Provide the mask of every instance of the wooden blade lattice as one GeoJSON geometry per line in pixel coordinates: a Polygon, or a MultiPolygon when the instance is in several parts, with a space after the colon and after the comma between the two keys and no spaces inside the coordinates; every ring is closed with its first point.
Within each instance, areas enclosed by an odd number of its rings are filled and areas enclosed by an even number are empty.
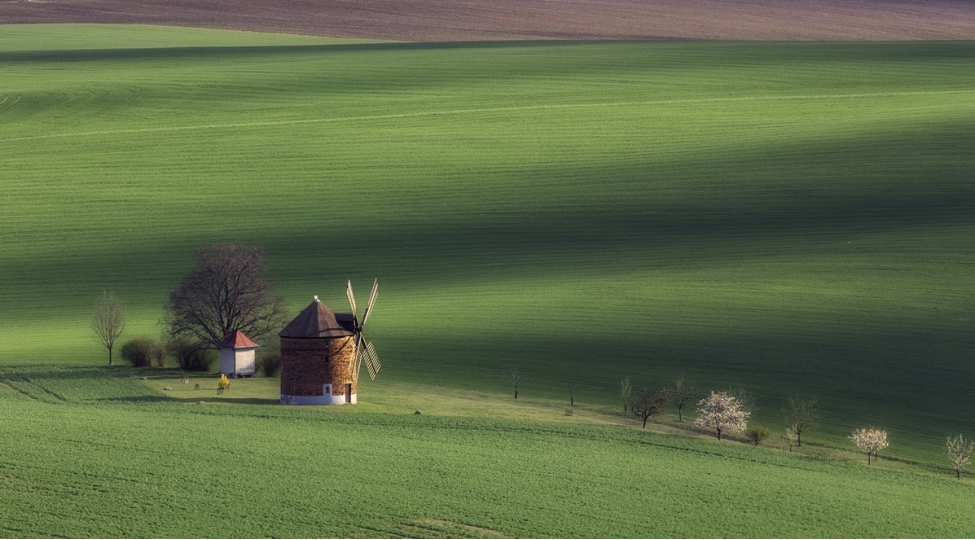
{"type": "Polygon", "coordinates": [[[380,368],[380,364],[378,356],[372,343],[370,341],[365,348],[365,353],[366,365],[371,379],[374,379],[380,368]]]}
{"type": "Polygon", "coordinates": [[[353,359],[350,366],[350,378],[356,383],[361,366],[364,360],[371,379],[375,377],[381,367],[378,356],[372,343],[366,343],[361,331],[372,311],[378,294],[378,279],[375,279],[365,311],[361,322],[358,322],[356,306],[351,280],[347,283],[347,294],[355,323],[355,347],[353,359]]]}
{"type": "Polygon", "coordinates": [[[353,382],[357,382],[358,375],[364,354],[364,347],[362,347],[362,337],[360,333],[355,339],[355,348],[353,354],[353,358],[350,364],[350,377],[353,382]]]}
{"type": "Polygon", "coordinates": [[[378,278],[374,282],[366,309],[362,322],[362,325],[364,325],[372,311],[375,303],[378,292],[378,278]]]}
{"type": "Polygon", "coordinates": [[[351,281],[349,279],[347,289],[347,294],[350,305],[354,319],[356,318],[356,305],[352,288],[351,281]]]}

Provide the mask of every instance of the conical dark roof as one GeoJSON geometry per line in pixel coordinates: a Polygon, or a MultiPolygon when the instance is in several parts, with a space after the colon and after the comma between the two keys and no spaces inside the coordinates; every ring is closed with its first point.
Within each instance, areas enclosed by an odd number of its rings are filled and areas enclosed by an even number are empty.
{"type": "Polygon", "coordinates": [[[329,338],[350,336],[354,335],[352,317],[342,314],[336,315],[317,298],[307,307],[278,334],[283,338],[329,338]]]}

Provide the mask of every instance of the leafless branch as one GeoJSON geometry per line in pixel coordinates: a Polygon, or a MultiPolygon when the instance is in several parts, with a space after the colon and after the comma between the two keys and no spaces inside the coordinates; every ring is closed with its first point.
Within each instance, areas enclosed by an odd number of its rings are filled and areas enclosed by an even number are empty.
{"type": "Polygon", "coordinates": [[[687,405],[697,400],[700,393],[698,389],[688,383],[682,375],[674,381],[672,385],[664,390],[667,401],[676,406],[678,410],[679,419],[682,423],[682,409],[687,405]]]}
{"type": "Polygon", "coordinates": [[[797,396],[790,396],[788,406],[782,409],[786,419],[788,427],[795,433],[797,446],[801,446],[801,436],[803,432],[812,429],[816,424],[819,418],[819,414],[816,407],[817,401],[815,398],[807,400],[801,399],[797,396]]]}
{"type": "Polygon", "coordinates": [[[654,393],[644,388],[638,396],[631,401],[630,405],[630,409],[633,414],[641,418],[643,422],[643,428],[645,429],[649,417],[653,416],[659,413],[662,406],[666,403],[666,399],[662,392],[654,393]]]}
{"type": "Polygon", "coordinates": [[[188,338],[215,346],[230,332],[240,330],[257,343],[262,341],[287,322],[283,298],[274,295],[273,287],[266,276],[268,272],[261,248],[248,246],[220,244],[199,249],[196,267],[183,280],[179,288],[171,293],[164,320],[171,338],[188,338]]]}
{"type": "Polygon", "coordinates": [[[112,352],[116,341],[124,331],[126,322],[125,312],[120,302],[113,291],[103,291],[103,296],[96,306],[91,318],[90,325],[99,343],[108,349],[109,365],[112,365],[112,352]]]}
{"type": "Polygon", "coordinates": [[[518,395],[518,389],[522,382],[522,378],[517,367],[514,367],[507,373],[509,381],[514,390],[514,399],[517,399],[518,395]]]}

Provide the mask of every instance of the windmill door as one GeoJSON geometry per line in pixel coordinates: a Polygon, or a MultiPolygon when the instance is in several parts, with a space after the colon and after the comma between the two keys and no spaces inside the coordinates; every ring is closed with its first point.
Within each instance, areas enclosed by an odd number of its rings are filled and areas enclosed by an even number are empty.
{"type": "Polygon", "coordinates": [[[348,383],[344,386],[346,386],[345,391],[345,402],[347,403],[351,403],[351,383],[348,383]]]}

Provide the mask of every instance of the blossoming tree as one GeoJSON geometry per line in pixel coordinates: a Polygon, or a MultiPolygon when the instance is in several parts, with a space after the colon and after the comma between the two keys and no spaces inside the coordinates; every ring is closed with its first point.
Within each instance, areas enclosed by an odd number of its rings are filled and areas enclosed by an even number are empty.
{"type": "Polygon", "coordinates": [[[747,426],[747,419],[750,413],[745,411],[737,399],[725,392],[712,392],[709,396],[699,401],[697,410],[698,416],[694,423],[698,427],[713,429],[717,432],[717,437],[720,441],[722,432],[733,433],[745,430],[747,426]]]}
{"type": "Polygon", "coordinates": [[[871,462],[871,455],[876,456],[878,451],[887,447],[888,445],[886,430],[875,428],[859,428],[852,434],[849,437],[859,448],[867,454],[868,458],[868,466],[871,462]]]}
{"type": "Polygon", "coordinates": [[[962,468],[968,464],[970,457],[975,451],[975,442],[967,440],[960,434],[955,437],[947,437],[947,447],[949,458],[955,468],[957,477],[960,481],[960,473],[962,468]]]}

